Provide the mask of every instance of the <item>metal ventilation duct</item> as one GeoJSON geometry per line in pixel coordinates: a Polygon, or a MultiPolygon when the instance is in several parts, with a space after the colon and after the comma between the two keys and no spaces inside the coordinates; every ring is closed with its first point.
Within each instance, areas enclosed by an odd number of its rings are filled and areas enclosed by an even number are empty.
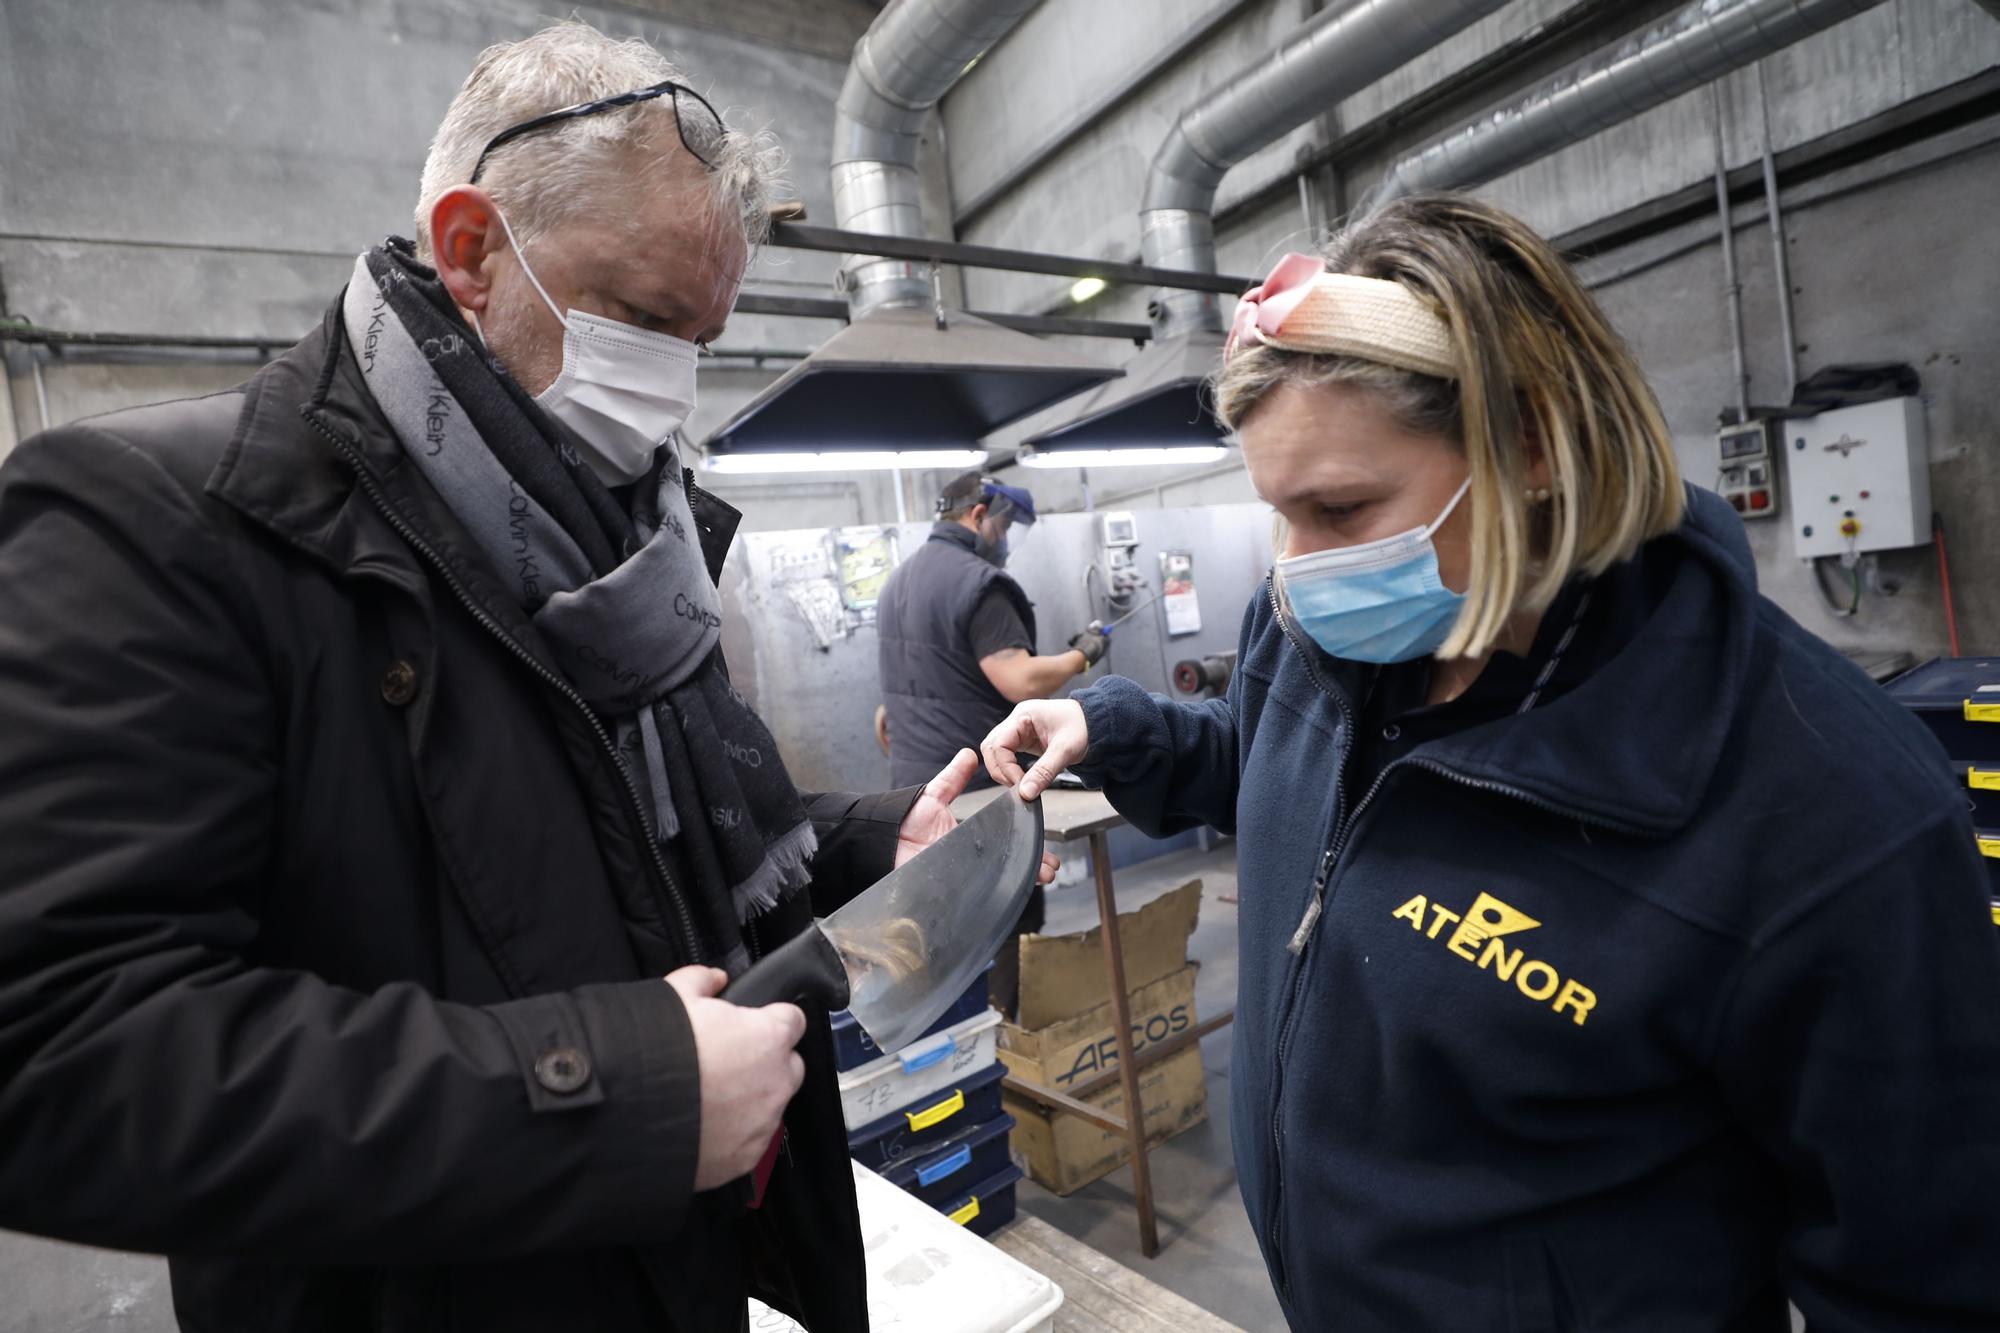
{"type": "MultiPolygon", "coordinates": [[[[928,266],[904,260],[850,254],[841,267],[853,322],[736,413],[706,441],[709,451],[966,448],[988,432],[1058,400],[1121,375],[1122,371],[975,317],[939,308],[928,266]]],[[[977,59],[1016,24],[1039,0],[894,0],[857,43],[835,110],[832,185],[837,227],[887,236],[924,238],[916,160],[923,117],[977,59]]]]}
{"type": "Polygon", "coordinates": [[[1373,205],[1419,190],[1463,187],[1487,181],[1611,127],[1818,32],[1875,7],[1881,0],[1699,0],[1679,13],[1631,39],[1579,62],[1528,97],[1485,115],[1395,163],[1370,198],[1373,205]]]}
{"type": "MultiPolygon", "coordinates": [[[[1216,272],[1212,213],[1219,184],[1237,162],[1504,5],[1507,0],[1362,0],[1321,14],[1290,39],[1231,79],[1224,92],[1183,114],[1153,158],[1140,222],[1143,262],[1163,268],[1216,272]]],[[[1203,382],[1216,366],[1222,346],[1220,305],[1215,294],[1160,289],[1152,304],[1156,341],[1126,365],[1126,377],[1102,386],[1080,401],[1074,417],[1023,442],[1039,450],[1130,447],[1146,444],[1214,444],[1225,434],[1207,402],[1203,382]]]]}
{"type": "MultiPolygon", "coordinates": [[[[1505,5],[1508,0],[1363,0],[1321,13],[1292,38],[1231,80],[1223,94],[1185,112],[1153,158],[1140,220],[1144,262],[1164,267],[1214,272],[1213,211],[1217,189],[1229,170],[1244,158],[1505,5]]],[[[1220,329],[1217,299],[1205,293],[1160,292],[1156,330],[1163,335],[1191,328],[1220,329]]]]}

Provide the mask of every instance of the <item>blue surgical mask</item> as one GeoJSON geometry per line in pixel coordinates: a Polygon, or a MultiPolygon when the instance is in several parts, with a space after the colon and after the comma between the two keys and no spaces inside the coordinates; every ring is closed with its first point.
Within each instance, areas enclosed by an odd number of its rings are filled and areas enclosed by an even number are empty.
{"type": "Polygon", "coordinates": [[[1460,503],[1470,487],[1469,477],[1434,523],[1383,540],[1282,559],[1276,563],[1275,576],[1300,627],[1330,655],[1345,660],[1382,664],[1411,660],[1432,654],[1446,639],[1465,599],[1442,584],[1432,537],[1460,503]]]}

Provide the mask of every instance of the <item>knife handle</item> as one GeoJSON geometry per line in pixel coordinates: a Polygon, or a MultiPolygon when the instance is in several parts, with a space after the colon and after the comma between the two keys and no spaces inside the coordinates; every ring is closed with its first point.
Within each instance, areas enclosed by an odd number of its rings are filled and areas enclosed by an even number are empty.
{"type": "Polygon", "coordinates": [[[743,1007],[760,1007],[774,1003],[817,1004],[834,1011],[846,1008],[850,1000],[847,975],[840,957],[816,923],[754,964],[725,988],[720,998],[743,1007]]]}

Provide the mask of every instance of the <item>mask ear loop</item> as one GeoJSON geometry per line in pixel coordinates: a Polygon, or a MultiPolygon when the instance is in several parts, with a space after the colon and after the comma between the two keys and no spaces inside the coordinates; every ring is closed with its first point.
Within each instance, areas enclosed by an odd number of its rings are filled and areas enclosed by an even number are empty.
{"type": "Polygon", "coordinates": [[[495,202],[494,210],[525,274],[532,285],[564,329],[569,330],[569,321],[549,295],[525,257],[524,251],[516,239],[503,210],[495,202]]]}
{"type": "Polygon", "coordinates": [[[1469,491],[1471,480],[1469,475],[1445,509],[1434,522],[1423,529],[1425,538],[1429,539],[1450,517],[1469,491]]]}

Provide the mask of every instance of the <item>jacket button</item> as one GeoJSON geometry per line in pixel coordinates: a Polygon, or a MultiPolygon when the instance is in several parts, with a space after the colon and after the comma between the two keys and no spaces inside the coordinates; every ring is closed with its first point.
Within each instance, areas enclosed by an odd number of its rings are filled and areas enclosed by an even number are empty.
{"type": "Polygon", "coordinates": [[[380,691],[382,699],[391,706],[401,707],[410,703],[416,695],[418,687],[418,678],[416,670],[407,660],[398,658],[388,667],[381,680],[380,691]]]}
{"type": "Polygon", "coordinates": [[[576,1092],[589,1081],[591,1070],[588,1058],[574,1047],[557,1047],[542,1054],[535,1064],[534,1071],[538,1082],[549,1092],[564,1095],[576,1092]]]}

